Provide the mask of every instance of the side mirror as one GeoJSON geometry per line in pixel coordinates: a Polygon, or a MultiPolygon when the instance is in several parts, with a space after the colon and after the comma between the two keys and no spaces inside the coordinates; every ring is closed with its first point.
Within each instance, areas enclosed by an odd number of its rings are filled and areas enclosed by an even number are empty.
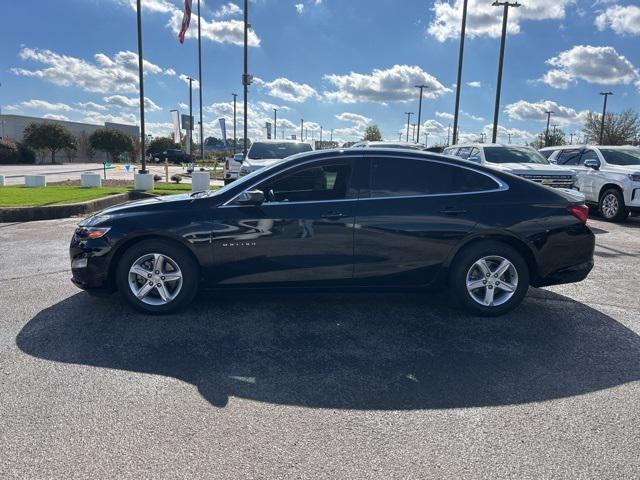
{"type": "Polygon", "coordinates": [[[467,160],[472,162],[480,164],[481,162],[481,161],[480,157],[476,156],[471,156],[473,157],[468,157],[468,159],[467,160]]]}
{"type": "Polygon", "coordinates": [[[243,162],[245,158],[244,154],[240,153],[236,153],[238,154],[234,154],[233,159],[234,161],[242,163],[243,162]]]}
{"type": "Polygon", "coordinates": [[[584,166],[588,168],[591,168],[595,170],[599,170],[601,166],[601,162],[597,159],[588,159],[584,161],[584,166]]]}
{"type": "Polygon", "coordinates": [[[234,204],[242,206],[257,206],[263,204],[265,199],[263,191],[257,190],[249,190],[241,193],[235,200],[234,204]]]}

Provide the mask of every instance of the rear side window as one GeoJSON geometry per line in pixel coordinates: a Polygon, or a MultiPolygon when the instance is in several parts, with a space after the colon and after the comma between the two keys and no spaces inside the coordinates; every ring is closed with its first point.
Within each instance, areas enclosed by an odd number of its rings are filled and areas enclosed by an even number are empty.
{"type": "Polygon", "coordinates": [[[371,169],[371,197],[378,198],[401,196],[413,196],[464,193],[494,190],[499,186],[492,178],[482,173],[452,165],[424,160],[376,158],[372,160],[371,169]]]}

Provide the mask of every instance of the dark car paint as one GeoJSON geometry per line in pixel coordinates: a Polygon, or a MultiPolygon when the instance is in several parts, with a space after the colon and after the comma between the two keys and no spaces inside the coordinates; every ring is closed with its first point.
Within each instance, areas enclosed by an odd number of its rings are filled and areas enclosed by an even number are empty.
{"type": "Polygon", "coordinates": [[[129,245],[146,238],[164,238],[185,246],[200,266],[202,279],[212,286],[223,287],[229,286],[426,285],[442,277],[460,249],[472,242],[499,237],[521,250],[531,269],[531,283],[535,286],[581,280],[591,270],[595,240],[590,230],[566,211],[571,200],[559,192],[512,175],[441,155],[414,151],[363,149],[314,152],[294,156],[252,177],[248,183],[238,182],[216,195],[206,196],[181,195],[138,201],[106,209],[93,217],[98,224],[112,228],[106,236],[97,240],[83,240],[74,235],[70,248],[71,258],[89,257],[87,269],[73,269],[74,284],[87,289],[115,289],[113,274],[119,258],[129,245]],[[368,199],[368,167],[370,158],[379,155],[434,160],[485,172],[509,186],[506,190],[483,193],[382,199],[368,199]],[[315,160],[334,162],[352,162],[354,169],[347,199],[327,202],[266,204],[250,207],[224,205],[247,187],[256,184],[280,171],[289,170],[315,160]]]}

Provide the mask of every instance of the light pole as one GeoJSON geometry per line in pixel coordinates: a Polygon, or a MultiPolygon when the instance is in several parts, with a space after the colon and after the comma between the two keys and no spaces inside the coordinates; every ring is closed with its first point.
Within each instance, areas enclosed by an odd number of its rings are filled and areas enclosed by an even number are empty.
{"type": "Polygon", "coordinates": [[[501,90],[502,79],[504,60],[504,56],[507,28],[507,24],[509,7],[518,7],[522,6],[518,2],[511,3],[507,1],[505,2],[496,1],[491,6],[503,6],[503,12],[502,35],[501,39],[498,72],[496,91],[496,96],[493,127],[492,138],[492,143],[496,143],[497,139],[497,135],[499,114],[501,90]]]}
{"type": "Polygon", "coordinates": [[[402,139],[402,132],[399,132],[399,141],[403,140],[402,139]]]}
{"type": "Polygon", "coordinates": [[[333,133],[334,129],[332,128],[330,132],[330,141],[332,148],[333,146],[333,133]]]}
{"type": "Polygon", "coordinates": [[[303,141],[304,141],[304,119],[301,119],[301,129],[300,140],[303,141]]]}
{"type": "Polygon", "coordinates": [[[200,135],[200,147],[201,159],[204,160],[204,145],[203,122],[203,94],[202,71],[202,54],[201,31],[201,2],[202,1],[198,0],[197,8],[198,12],[198,52],[199,74],[199,111],[200,129],[199,127],[200,135]]]}
{"type": "Polygon", "coordinates": [[[412,128],[412,143],[417,143],[416,136],[416,130],[417,124],[413,123],[415,124],[411,124],[412,128]]]}
{"type": "Polygon", "coordinates": [[[608,96],[613,94],[613,92],[600,92],[600,95],[604,96],[603,109],[600,132],[599,140],[599,144],[602,145],[603,144],[604,136],[604,129],[606,112],[608,96]]]}
{"type": "Polygon", "coordinates": [[[406,139],[407,144],[409,140],[409,139],[410,117],[415,113],[411,112],[405,112],[405,115],[407,115],[407,120],[406,139]]]}
{"type": "Polygon", "coordinates": [[[556,113],[553,111],[548,111],[544,112],[547,114],[547,119],[545,135],[545,147],[548,146],[549,140],[549,134],[550,118],[553,113],[556,113]]]}
{"type": "Polygon", "coordinates": [[[459,115],[460,95],[462,79],[462,73],[464,50],[464,46],[466,26],[467,10],[468,0],[463,0],[463,6],[461,32],[458,65],[455,102],[453,132],[453,139],[452,143],[454,146],[457,142],[458,136],[458,123],[459,115]]]}
{"type": "Polygon", "coordinates": [[[320,149],[323,149],[323,143],[322,145],[323,137],[323,128],[324,127],[320,126],[320,149]]]}
{"type": "Polygon", "coordinates": [[[428,147],[428,142],[429,132],[425,132],[425,147],[428,147]]]}
{"type": "Polygon", "coordinates": [[[573,143],[573,138],[575,134],[576,133],[570,133],[570,145],[574,144],[573,143]]]}
{"type": "Polygon", "coordinates": [[[191,77],[187,77],[189,84],[189,121],[188,144],[188,155],[193,156],[193,124],[192,98],[192,84],[194,79],[191,77]]]}
{"type": "Polygon", "coordinates": [[[419,89],[420,91],[419,104],[419,108],[417,126],[417,134],[418,144],[419,142],[420,134],[421,114],[422,106],[423,94],[423,90],[429,88],[429,86],[425,85],[416,85],[415,87],[419,89]]]}
{"type": "Polygon", "coordinates": [[[274,114],[274,124],[273,137],[276,141],[277,139],[277,111],[279,111],[275,108],[273,108],[274,114]]]}
{"type": "Polygon", "coordinates": [[[236,113],[237,103],[237,94],[234,93],[232,94],[233,98],[233,124],[234,146],[234,154],[236,153],[237,145],[237,136],[236,127],[237,117],[236,113]]]}
{"type": "MultiPolygon", "coordinates": [[[[4,120],[2,116],[2,107],[0,103],[0,124],[1,130],[0,135],[0,139],[4,139],[5,135],[4,126],[4,120]]],[[[0,86],[1,88],[2,84],[0,81],[0,86]]]]}
{"type": "Polygon", "coordinates": [[[244,0],[244,71],[242,79],[244,99],[244,110],[243,114],[244,118],[244,131],[243,152],[246,156],[248,149],[248,87],[251,82],[250,76],[248,73],[248,31],[249,27],[248,14],[248,0],[244,0]]]}
{"type": "Polygon", "coordinates": [[[511,140],[512,134],[510,133],[506,134],[508,135],[508,143],[511,144],[511,140]]]}
{"type": "Polygon", "coordinates": [[[451,125],[449,122],[447,133],[447,146],[450,145],[450,139],[451,129],[451,125]]]}
{"type": "Polygon", "coordinates": [[[140,98],[140,119],[141,129],[140,133],[141,153],[141,168],[138,173],[144,174],[148,173],[146,169],[145,140],[145,117],[144,94],[144,80],[143,57],[142,34],[141,4],[141,0],[137,0],[137,29],[138,51],[139,88],[140,98]]]}

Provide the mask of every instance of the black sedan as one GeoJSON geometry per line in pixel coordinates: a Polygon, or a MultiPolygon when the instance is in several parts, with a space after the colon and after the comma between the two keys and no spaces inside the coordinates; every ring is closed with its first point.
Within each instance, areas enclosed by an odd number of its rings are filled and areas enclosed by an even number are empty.
{"type": "Polygon", "coordinates": [[[582,281],[593,267],[594,236],[586,224],[589,209],[569,193],[554,190],[517,177],[468,162],[434,154],[410,150],[364,149],[310,152],[290,157],[272,166],[259,170],[220,190],[144,200],[109,208],[81,222],[70,244],[73,280],[78,287],[96,292],[117,290],[133,307],[148,313],[167,313],[188,305],[201,285],[218,288],[362,286],[389,287],[449,286],[453,301],[480,315],[500,315],[520,304],[529,287],[582,281]]]}

